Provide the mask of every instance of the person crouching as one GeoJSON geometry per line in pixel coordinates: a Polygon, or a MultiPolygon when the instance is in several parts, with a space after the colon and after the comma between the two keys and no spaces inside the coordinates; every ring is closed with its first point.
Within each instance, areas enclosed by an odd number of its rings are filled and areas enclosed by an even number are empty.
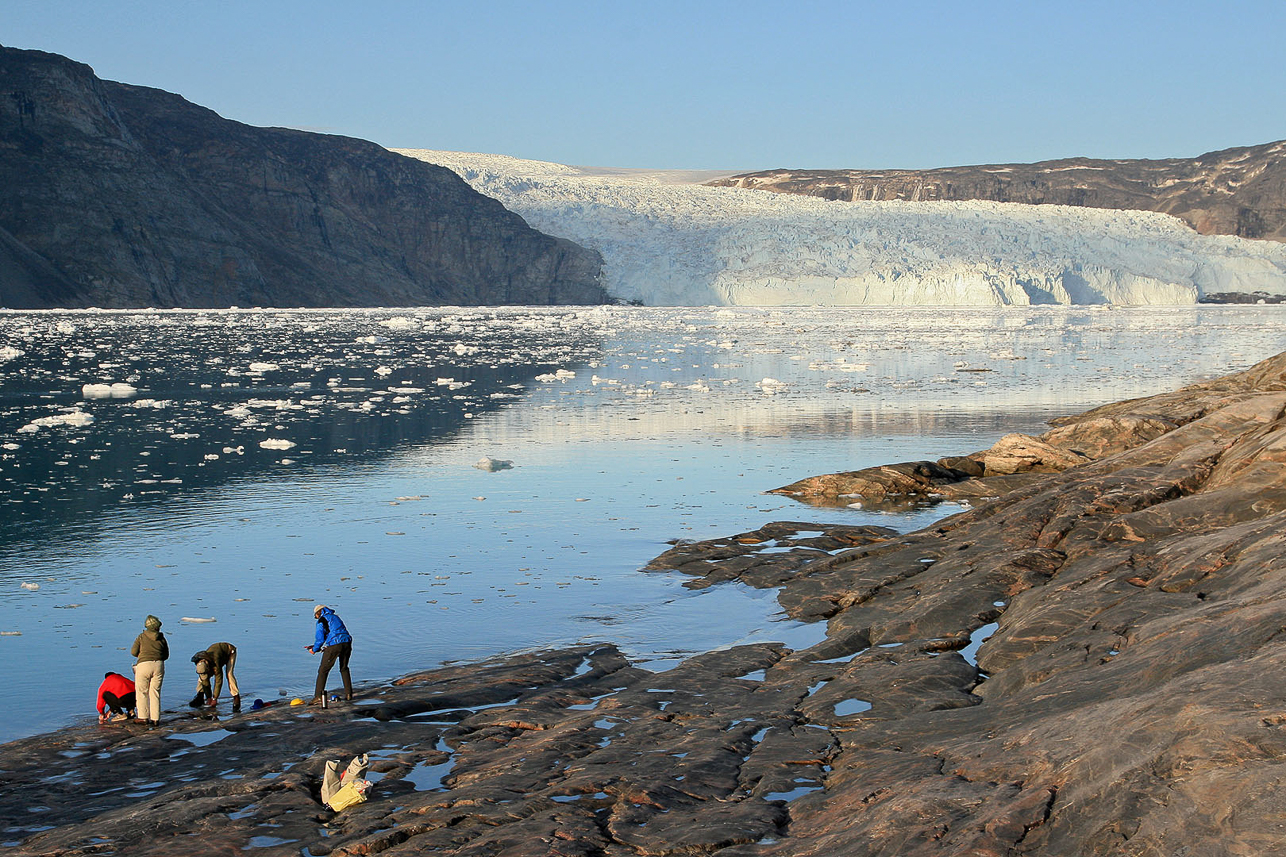
{"type": "Polygon", "coordinates": [[[109,671],[105,674],[104,679],[99,688],[96,706],[99,723],[124,721],[132,716],[136,705],[135,683],[121,674],[109,671]]]}

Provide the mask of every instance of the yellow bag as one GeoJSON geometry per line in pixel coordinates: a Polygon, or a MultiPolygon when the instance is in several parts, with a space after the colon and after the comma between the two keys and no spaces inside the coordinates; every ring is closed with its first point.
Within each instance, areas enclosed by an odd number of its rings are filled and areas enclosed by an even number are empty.
{"type": "Polygon", "coordinates": [[[371,786],[370,782],[358,779],[346,783],[332,795],[329,804],[330,808],[337,812],[367,800],[366,792],[371,786]]]}

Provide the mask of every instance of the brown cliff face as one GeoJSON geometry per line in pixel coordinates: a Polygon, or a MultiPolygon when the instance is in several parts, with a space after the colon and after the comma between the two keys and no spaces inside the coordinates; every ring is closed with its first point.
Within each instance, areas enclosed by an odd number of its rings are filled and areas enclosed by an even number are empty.
{"type": "Polygon", "coordinates": [[[350,138],[242,125],[163,91],[99,80],[89,67],[53,54],[0,47],[0,305],[23,308],[94,305],[107,307],[364,306],[603,303],[608,297],[598,285],[601,259],[596,253],[531,229],[519,216],[473,191],[451,171],[400,156],[371,143],[350,138]]]}
{"type": "Polygon", "coordinates": [[[841,201],[890,200],[925,201],[982,200],[1031,204],[1055,204],[1098,208],[1158,211],[1178,217],[1203,234],[1228,234],[1248,238],[1286,241],[1286,140],[1257,146],[1223,150],[1188,159],[1138,160],[1102,160],[1076,158],[1027,164],[968,166],[921,170],[773,170],[744,174],[716,181],[710,184],[816,196],[841,201]]]}

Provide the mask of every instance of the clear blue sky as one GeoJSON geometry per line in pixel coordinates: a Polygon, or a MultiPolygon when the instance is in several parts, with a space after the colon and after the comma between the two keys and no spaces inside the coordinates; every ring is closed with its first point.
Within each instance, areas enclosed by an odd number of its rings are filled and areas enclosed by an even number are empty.
{"type": "Polygon", "coordinates": [[[1286,138],[1286,2],[1282,0],[989,2],[694,0],[598,0],[590,2],[264,0],[0,0],[0,44],[57,52],[93,66],[100,77],[172,90],[233,120],[351,135],[389,146],[492,152],[579,165],[731,169],[786,167],[924,167],[1037,160],[1077,155],[1119,158],[1183,156],[1286,138]]]}

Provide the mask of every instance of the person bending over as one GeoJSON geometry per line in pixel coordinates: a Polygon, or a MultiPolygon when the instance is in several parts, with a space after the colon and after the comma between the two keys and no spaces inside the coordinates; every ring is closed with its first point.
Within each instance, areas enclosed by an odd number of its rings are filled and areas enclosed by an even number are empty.
{"type": "Polygon", "coordinates": [[[108,671],[98,690],[96,707],[99,723],[105,723],[110,719],[114,722],[122,721],[132,717],[136,704],[135,682],[120,674],[108,671]]]}
{"type": "Polygon", "coordinates": [[[225,676],[232,696],[233,710],[238,711],[241,703],[239,688],[234,674],[237,652],[236,647],[227,642],[218,642],[201,652],[196,653],[192,658],[198,678],[197,692],[192,704],[193,708],[204,704],[215,705],[221,693],[225,676]],[[213,692],[211,688],[211,677],[213,677],[213,692]]]}

